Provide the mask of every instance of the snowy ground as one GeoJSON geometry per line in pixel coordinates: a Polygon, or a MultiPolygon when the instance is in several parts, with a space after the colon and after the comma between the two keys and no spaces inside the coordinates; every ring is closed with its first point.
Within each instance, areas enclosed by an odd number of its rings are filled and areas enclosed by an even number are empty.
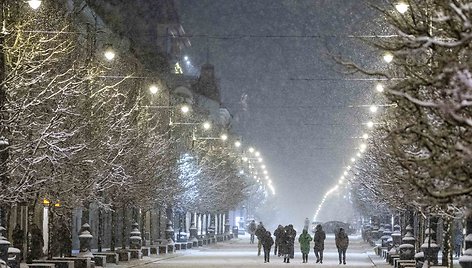
{"type": "Polygon", "coordinates": [[[325,255],[323,264],[315,264],[315,258],[313,252],[309,253],[309,264],[303,264],[299,250],[299,244],[296,245],[296,250],[295,259],[292,259],[290,264],[283,263],[283,258],[281,258],[271,255],[270,263],[264,263],[263,256],[257,256],[257,246],[249,244],[248,237],[241,237],[238,239],[204,248],[182,251],[168,258],[163,258],[155,259],[151,258],[145,259],[137,263],[130,263],[125,267],[145,267],[147,268],[158,267],[243,267],[248,268],[261,266],[266,267],[281,266],[292,267],[304,267],[308,266],[327,267],[393,267],[386,264],[384,260],[375,256],[371,248],[361,241],[360,237],[351,237],[351,242],[347,254],[346,265],[339,265],[337,253],[334,243],[334,236],[328,236],[326,243],[325,255]]]}

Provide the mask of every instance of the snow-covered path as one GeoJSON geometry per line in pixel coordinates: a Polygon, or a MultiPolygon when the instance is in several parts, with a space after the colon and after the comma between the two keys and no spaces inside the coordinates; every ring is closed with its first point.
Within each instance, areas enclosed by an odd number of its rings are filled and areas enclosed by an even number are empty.
{"type": "Polygon", "coordinates": [[[296,250],[295,259],[292,259],[290,264],[283,263],[283,258],[281,258],[271,255],[270,263],[264,263],[264,256],[257,256],[257,246],[253,244],[249,244],[249,239],[245,237],[227,242],[214,245],[207,247],[180,252],[171,257],[163,259],[155,260],[149,259],[147,262],[139,264],[139,267],[145,267],[149,268],[156,267],[240,267],[248,268],[262,266],[265,267],[281,266],[292,267],[339,267],[391,267],[371,252],[371,248],[367,245],[358,237],[352,236],[346,259],[347,265],[339,265],[337,253],[334,243],[334,236],[328,236],[325,243],[326,247],[324,260],[323,264],[315,264],[315,259],[313,251],[309,254],[309,264],[303,264],[299,250],[299,244],[296,245],[296,250]]]}

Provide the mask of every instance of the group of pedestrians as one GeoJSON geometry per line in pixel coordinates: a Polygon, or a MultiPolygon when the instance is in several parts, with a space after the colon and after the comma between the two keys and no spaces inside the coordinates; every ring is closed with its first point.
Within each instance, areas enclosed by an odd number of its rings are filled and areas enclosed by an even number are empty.
{"type": "MultiPolygon", "coordinates": [[[[250,223],[248,228],[251,235],[251,243],[254,243],[254,236],[256,236],[258,240],[258,256],[260,256],[262,247],[264,251],[264,261],[265,263],[269,262],[271,248],[274,244],[274,255],[284,258],[284,263],[290,263],[290,259],[294,259],[294,246],[297,233],[292,224],[286,226],[278,225],[277,229],[274,231],[275,243],[270,232],[266,230],[261,221],[256,227],[255,221],[250,223]]],[[[315,228],[315,232],[313,238],[308,232],[308,228],[304,228],[302,233],[299,237],[298,240],[302,254],[303,263],[308,263],[308,257],[310,250],[310,245],[311,241],[315,242],[313,247],[316,259],[316,263],[323,263],[324,242],[327,236],[319,223],[315,228]]],[[[338,232],[335,235],[335,242],[338,252],[339,260],[339,264],[346,264],[346,252],[349,244],[349,240],[348,236],[343,228],[340,228],[338,232]]]]}

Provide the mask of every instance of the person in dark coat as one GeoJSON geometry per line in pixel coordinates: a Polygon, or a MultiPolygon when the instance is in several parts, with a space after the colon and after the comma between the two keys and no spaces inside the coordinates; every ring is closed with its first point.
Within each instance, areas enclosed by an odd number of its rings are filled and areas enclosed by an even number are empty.
{"type": "Polygon", "coordinates": [[[33,260],[37,260],[41,258],[43,254],[43,250],[42,249],[44,245],[43,239],[42,232],[36,224],[32,224],[32,227],[30,232],[31,234],[31,257],[33,260]]]}
{"type": "Polygon", "coordinates": [[[254,220],[253,220],[249,223],[248,227],[248,231],[250,235],[250,244],[254,244],[254,239],[255,233],[257,226],[254,220]]]}
{"type": "Polygon", "coordinates": [[[295,229],[294,229],[292,224],[289,224],[287,234],[289,238],[289,250],[290,258],[293,259],[294,257],[294,248],[295,240],[297,233],[295,229]]]}
{"type": "Polygon", "coordinates": [[[284,229],[282,225],[278,225],[278,227],[274,232],[275,239],[274,250],[274,255],[278,255],[280,258],[281,254],[279,249],[279,254],[277,254],[278,247],[280,247],[280,238],[282,234],[284,231],[284,229]]]}
{"type": "Polygon", "coordinates": [[[270,252],[271,248],[274,243],[274,241],[269,231],[266,231],[264,235],[262,237],[261,241],[264,251],[264,263],[268,263],[269,262],[270,252]]]}
{"type": "Polygon", "coordinates": [[[262,222],[260,222],[256,229],[255,234],[258,240],[258,256],[262,255],[261,254],[262,243],[261,242],[262,237],[265,235],[266,231],[266,230],[262,222]]]}
{"type": "Polygon", "coordinates": [[[280,253],[284,258],[284,263],[290,263],[290,251],[291,253],[290,247],[291,239],[288,234],[289,232],[289,226],[285,226],[283,232],[281,233],[280,240],[280,250],[279,248],[280,253]]]}
{"type": "Polygon", "coordinates": [[[326,236],[325,232],[322,229],[322,227],[319,223],[316,227],[315,233],[314,236],[314,251],[317,261],[316,259],[316,263],[323,263],[323,259],[324,243],[326,236]]]}
{"type": "Polygon", "coordinates": [[[312,240],[312,238],[306,229],[303,229],[303,231],[298,240],[300,245],[300,248],[302,253],[303,263],[308,263],[308,256],[310,249],[310,243],[312,240]]]}
{"type": "Polygon", "coordinates": [[[349,244],[349,240],[348,236],[345,232],[343,228],[340,228],[335,238],[336,248],[337,246],[339,257],[339,264],[344,263],[342,264],[346,264],[346,252],[349,244]]]}

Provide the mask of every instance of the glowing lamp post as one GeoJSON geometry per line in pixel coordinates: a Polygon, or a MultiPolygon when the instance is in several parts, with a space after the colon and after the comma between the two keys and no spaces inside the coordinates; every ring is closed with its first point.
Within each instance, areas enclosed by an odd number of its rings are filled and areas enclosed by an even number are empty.
{"type": "Polygon", "coordinates": [[[40,0],[30,0],[26,2],[30,5],[29,6],[34,10],[37,10],[41,5],[42,1],[40,0]]]}

